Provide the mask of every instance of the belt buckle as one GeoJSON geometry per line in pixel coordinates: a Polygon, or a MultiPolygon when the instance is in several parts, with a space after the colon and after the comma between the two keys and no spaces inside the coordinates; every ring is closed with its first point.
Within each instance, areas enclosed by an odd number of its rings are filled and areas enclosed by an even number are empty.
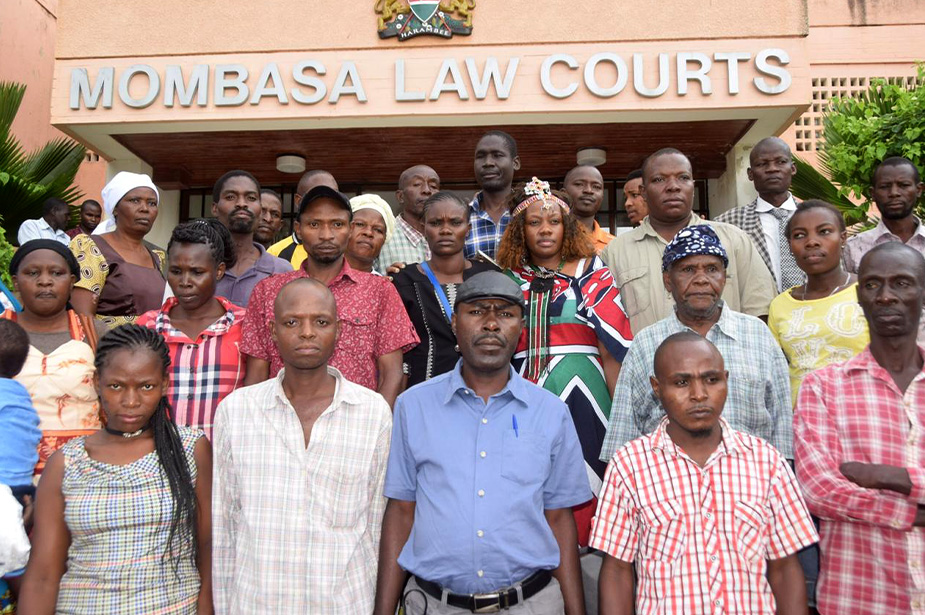
{"type": "Polygon", "coordinates": [[[476,608],[473,609],[472,613],[489,613],[500,612],[502,608],[500,596],[500,592],[493,592],[495,593],[473,594],[474,603],[476,608]],[[479,602],[485,600],[493,600],[494,604],[490,604],[480,607],[478,606],[479,602]]]}

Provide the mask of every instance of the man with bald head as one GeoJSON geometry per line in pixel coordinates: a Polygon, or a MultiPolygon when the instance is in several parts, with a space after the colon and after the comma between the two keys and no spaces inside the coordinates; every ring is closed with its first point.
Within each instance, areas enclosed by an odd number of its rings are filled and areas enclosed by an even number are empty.
{"type": "Polygon", "coordinates": [[[785,233],[786,223],[796,210],[796,203],[790,191],[791,183],[796,171],[789,146],[779,137],[767,137],[756,144],[750,154],[750,165],[747,171],[748,179],[753,182],[758,195],[752,202],[723,213],[716,220],[737,226],[748,234],[775,280],[777,293],[804,283],[804,275],[797,265],[785,233]]]}
{"type": "Polygon", "coordinates": [[[391,435],[391,409],[380,394],[350,382],[329,363],[342,328],[334,296],[324,284],[311,278],[296,278],[285,285],[276,296],[270,330],[285,366],[275,378],[235,391],[219,404],[214,431],[213,528],[213,572],[216,613],[367,613],[372,611],[379,539],[385,502],[382,493],[391,435]]]}
{"type": "Polygon", "coordinates": [[[925,614],[925,373],[922,348],[915,342],[925,294],[925,258],[916,250],[897,241],[874,246],[859,262],[857,297],[869,325],[870,345],[853,359],[809,373],[801,384],[793,420],[796,471],[811,511],[821,519],[822,553],[817,602],[820,615],[858,615],[876,613],[925,614]]]}
{"type": "Polygon", "coordinates": [[[601,228],[596,216],[602,205],[604,194],[604,184],[601,172],[593,165],[580,165],[570,169],[563,182],[563,188],[569,197],[572,212],[590,234],[596,251],[600,253],[615,236],[601,228]]]}
{"type": "Polygon", "coordinates": [[[606,553],[599,578],[600,613],[615,614],[650,613],[782,615],[807,614],[807,604],[803,573],[795,553],[819,540],[790,468],[781,454],[764,440],[733,429],[721,416],[726,401],[728,373],[717,347],[692,330],[670,335],[655,352],[651,388],[667,414],[653,433],[634,440],[618,451],[609,464],[591,535],[591,546],[606,553]]]}
{"type": "Polygon", "coordinates": [[[649,155],[643,166],[643,185],[649,214],[638,227],[615,238],[600,255],[610,268],[635,335],[644,328],[669,316],[674,310],[673,298],[662,282],[662,262],[665,248],[681,229],[705,223],[714,229],[728,257],[727,280],[721,297],[729,309],[759,317],[766,317],[771,300],[776,296],[773,278],[746,233],[733,225],[703,219],[692,211],[695,188],[693,171],[689,159],[677,149],[666,148],[649,155]]]}
{"type": "Polygon", "coordinates": [[[415,165],[405,170],[400,176],[396,195],[401,211],[395,220],[395,228],[391,236],[381,249],[378,261],[380,273],[384,273],[390,265],[422,262],[430,259],[431,255],[429,247],[424,239],[423,204],[432,195],[440,190],[440,179],[435,170],[426,165],[415,165]]]}
{"type": "MultiPolygon", "coordinates": [[[[291,235],[267,248],[267,252],[273,255],[289,261],[294,269],[298,269],[307,256],[297,229],[294,224],[291,235]]],[[[338,184],[332,174],[327,171],[317,169],[305,172],[300,179],[296,189],[294,200],[296,207],[300,203],[303,197],[313,188],[319,185],[323,185],[335,190],[339,190],[338,184]]]]}

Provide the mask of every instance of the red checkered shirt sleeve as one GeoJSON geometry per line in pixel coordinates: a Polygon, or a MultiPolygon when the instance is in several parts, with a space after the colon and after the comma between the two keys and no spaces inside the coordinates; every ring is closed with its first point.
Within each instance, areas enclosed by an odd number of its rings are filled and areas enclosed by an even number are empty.
{"type": "Polygon", "coordinates": [[[392,283],[386,278],[380,278],[383,289],[383,298],[380,304],[380,309],[374,353],[377,358],[398,350],[406,352],[415,347],[420,341],[418,336],[397,291],[392,283]]]}
{"type": "Polygon", "coordinates": [[[634,562],[637,553],[638,515],[631,487],[625,482],[631,474],[626,471],[626,449],[622,449],[608,464],[595,518],[593,519],[590,540],[591,547],[605,552],[615,558],[625,562],[634,562]]]}
{"type": "Polygon", "coordinates": [[[769,505],[772,517],[769,526],[770,533],[767,554],[767,559],[780,559],[793,554],[801,549],[817,542],[819,538],[804,501],[799,491],[796,479],[787,461],[774,450],[774,454],[778,456],[776,472],[772,478],[769,493],[769,505]]]}
{"type": "Polygon", "coordinates": [[[267,323],[271,320],[271,312],[278,289],[271,281],[272,276],[258,282],[251,294],[243,323],[242,342],[241,351],[246,355],[269,362],[274,358],[274,346],[267,323]]]}
{"type": "Polygon", "coordinates": [[[794,418],[794,442],[797,476],[811,512],[823,519],[860,523],[894,529],[911,529],[917,510],[917,503],[898,494],[877,490],[863,488],[849,481],[839,470],[840,463],[844,460],[836,420],[833,413],[870,413],[869,404],[877,400],[874,395],[865,400],[851,398],[856,404],[841,403],[837,408],[828,408],[826,401],[828,390],[840,384],[836,365],[808,374],[804,379],[799,392],[794,418]]]}

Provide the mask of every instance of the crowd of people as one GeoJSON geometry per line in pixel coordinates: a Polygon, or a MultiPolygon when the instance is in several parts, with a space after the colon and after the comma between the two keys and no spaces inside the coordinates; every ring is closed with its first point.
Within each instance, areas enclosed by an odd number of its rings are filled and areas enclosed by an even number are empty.
{"type": "Polygon", "coordinates": [[[293,227],[282,240],[283,199],[246,170],[231,170],[215,182],[210,219],[182,222],[164,250],[146,240],[158,215],[159,191],[148,175],[120,172],[80,212],[80,225],[67,231],[68,204],[50,199],[40,219],[23,223],[10,269],[14,285],[0,319],[0,510],[21,509],[22,526],[0,532],[0,542],[28,534],[31,554],[0,548],[1,595],[22,614],[361,613],[423,615],[505,611],[527,614],[795,614],[852,615],[925,613],[925,348],[918,345],[925,327],[925,231],[913,212],[925,189],[916,167],[904,157],[885,158],[870,180],[880,219],[875,229],[852,234],[837,207],[819,200],[796,202],[789,190],[796,169],[786,143],[770,136],[752,148],[748,173],[759,197],[710,221],[693,213],[694,174],[685,153],[669,147],[652,153],[623,185],[632,230],[613,236],[598,221],[606,184],[595,166],[575,166],[557,188],[538,178],[515,186],[522,163],[512,136],[493,129],[474,145],[474,176],[480,188],[470,202],[441,187],[437,170],[420,163],[397,178],[398,215],[379,195],[344,196],[330,172],[309,170],[297,184],[293,227]]]}

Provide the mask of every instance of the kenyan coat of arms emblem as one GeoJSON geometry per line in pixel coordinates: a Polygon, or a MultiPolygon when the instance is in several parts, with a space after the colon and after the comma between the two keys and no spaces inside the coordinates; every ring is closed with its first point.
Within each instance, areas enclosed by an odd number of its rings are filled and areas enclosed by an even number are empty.
{"type": "Polygon", "coordinates": [[[455,34],[468,36],[472,31],[472,16],[475,6],[475,0],[376,0],[374,7],[378,17],[378,34],[381,39],[396,37],[401,41],[421,35],[429,35],[450,38],[455,34]]]}

